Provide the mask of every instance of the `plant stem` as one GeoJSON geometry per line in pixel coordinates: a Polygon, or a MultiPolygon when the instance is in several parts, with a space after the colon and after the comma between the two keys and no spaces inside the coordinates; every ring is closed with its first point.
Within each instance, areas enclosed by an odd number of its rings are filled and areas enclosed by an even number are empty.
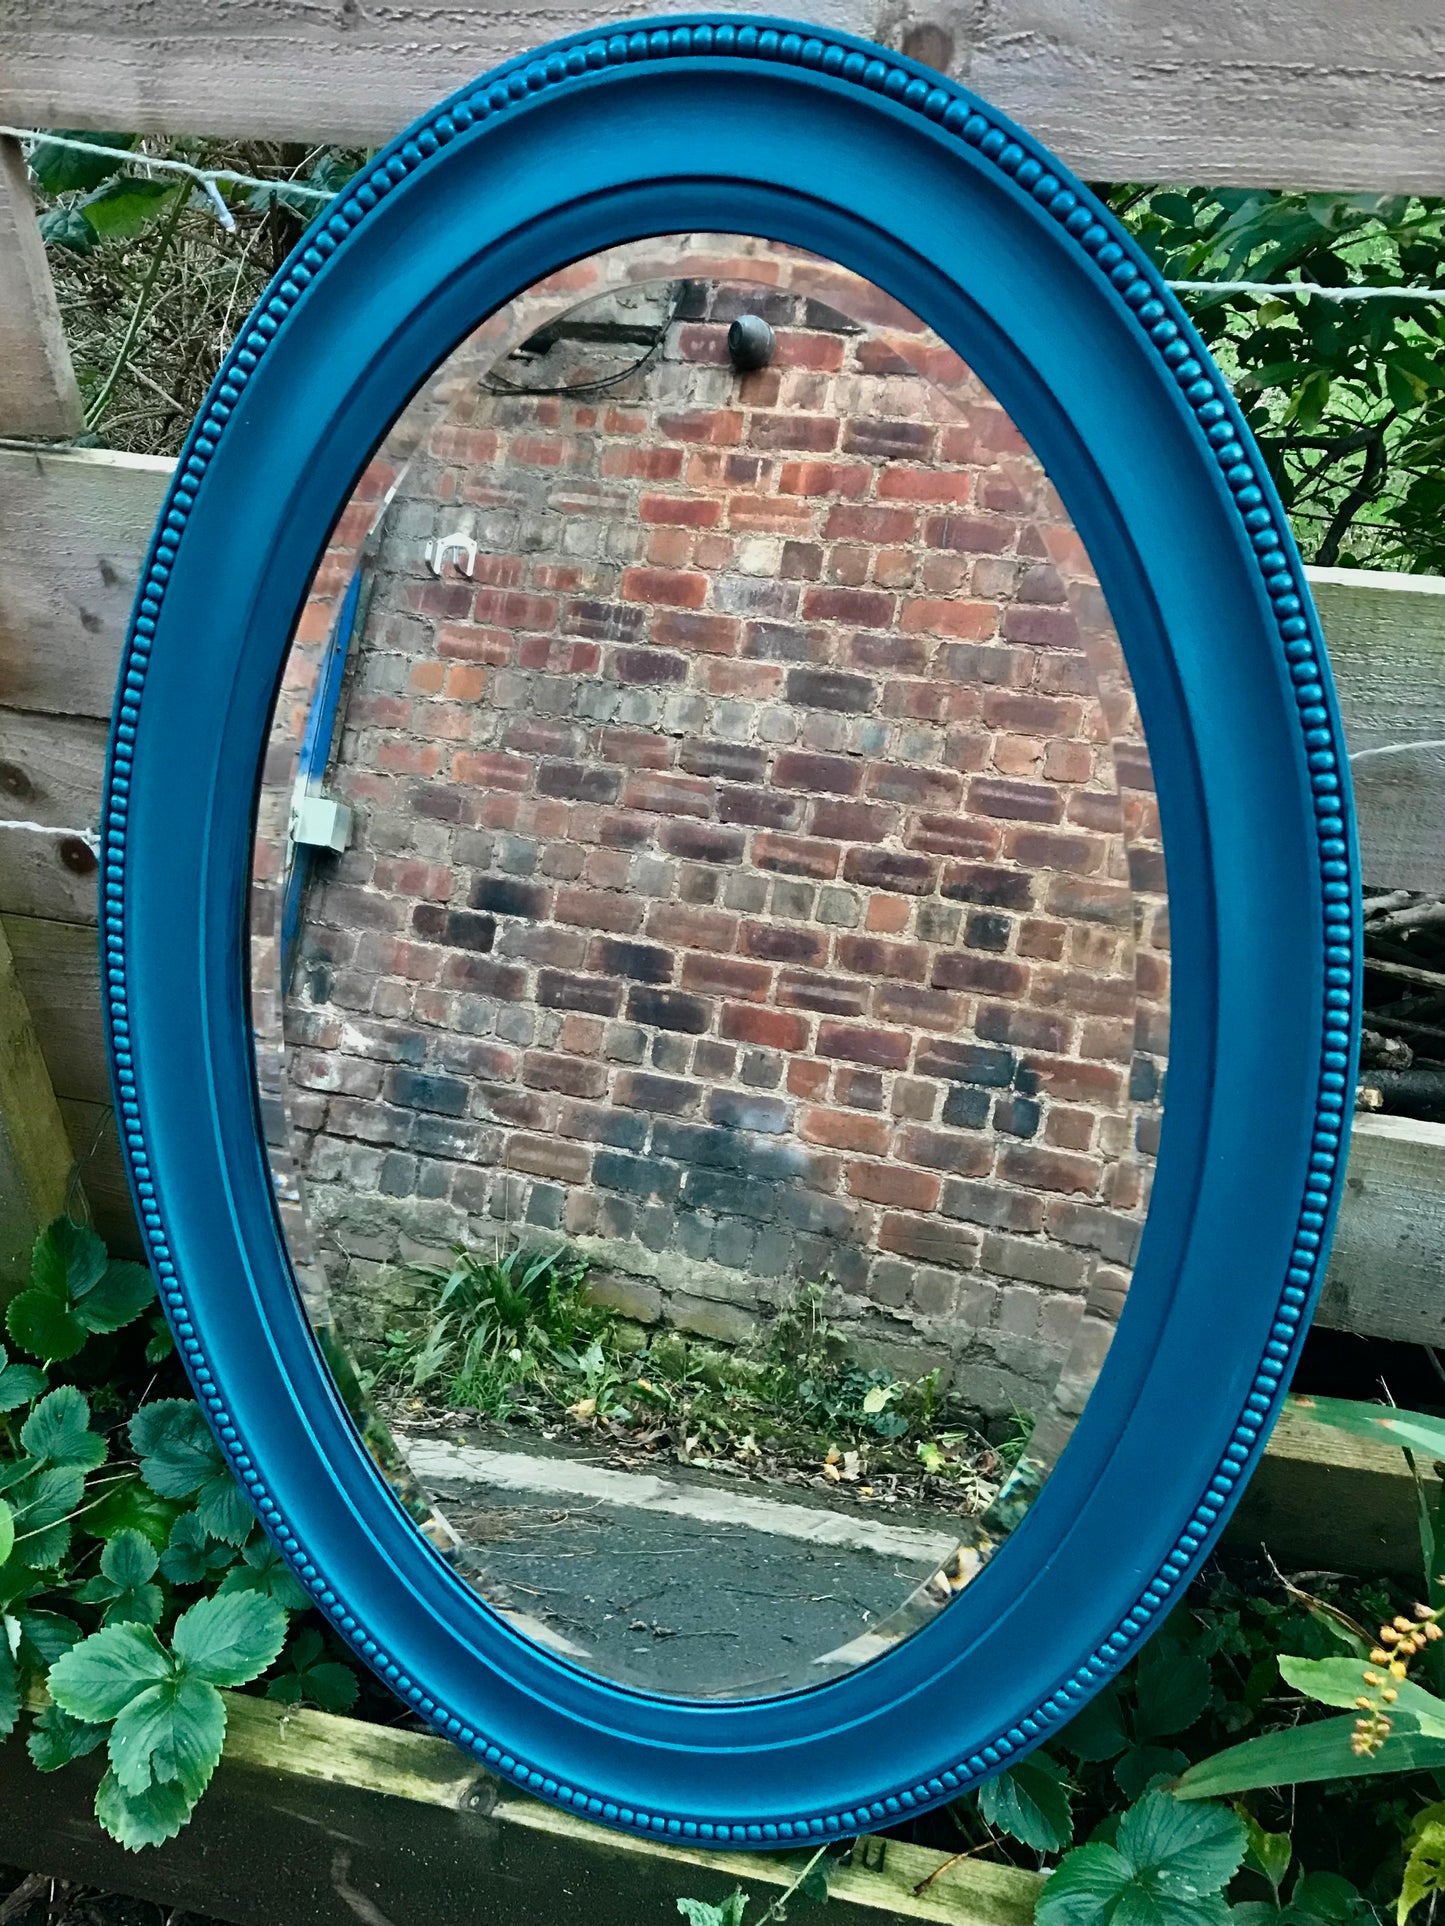
{"type": "Polygon", "coordinates": [[[86,412],[85,425],[88,430],[94,429],[108,404],[115,387],[129,359],[162,262],[168,250],[188,197],[187,188],[177,188],[170,212],[148,269],[125,334],[110,371],[100,391],[86,412]]]}

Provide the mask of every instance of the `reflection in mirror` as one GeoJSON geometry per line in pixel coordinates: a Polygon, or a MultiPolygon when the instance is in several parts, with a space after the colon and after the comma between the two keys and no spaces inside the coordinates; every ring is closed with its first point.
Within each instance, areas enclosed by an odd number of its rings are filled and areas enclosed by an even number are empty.
{"type": "Polygon", "coordinates": [[[1169,977],[1163,862],[1145,747],[1120,649],[1083,546],[1034,452],[959,357],[886,295],[832,264],[757,241],[697,235],[635,244],[575,265],[526,293],[458,349],[393,427],[341,516],[297,626],[277,705],[258,817],[251,949],[258,1077],[280,1211],[305,1303],[343,1395],[398,1497],[463,1578],[525,1633],[591,1671],[659,1692],[718,1695],[796,1690],[869,1660],[946,1608],[1026,1512],[1086,1403],[1127,1292],[1160,1124],[1169,977]]]}

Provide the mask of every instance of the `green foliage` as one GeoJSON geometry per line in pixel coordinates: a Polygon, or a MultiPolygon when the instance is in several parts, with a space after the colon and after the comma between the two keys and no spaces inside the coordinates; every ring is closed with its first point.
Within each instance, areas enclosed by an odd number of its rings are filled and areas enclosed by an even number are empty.
{"type": "MultiPolygon", "coordinates": [[[[106,1437],[94,1413],[125,1406],[125,1385],[100,1383],[83,1357],[91,1393],[0,1355],[0,1739],[14,1729],[26,1693],[44,1684],[50,1699],[32,1724],[28,1745],[37,1768],[54,1771],[106,1744],[109,1767],[96,1798],[97,1819],[121,1844],[134,1849],[163,1842],[182,1826],[213,1772],[226,1731],[223,1690],[247,1685],[269,1670],[286,1644],[284,1666],[265,1688],[274,1698],[346,1710],[358,1695],[356,1675],[333,1656],[320,1629],[298,1626],[287,1643],[288,1615],[305,1609],[307,1597],[255,1520],[193,1400],[158,1398],[135,1413],[125,1432],[106,1437]],[[203,1595],[182,1606],[176,1588],[201,1588],[203,1595]],[[129,1443],[139,1465],[114,1462],[129,1443]]],[[[47,1229],[36,1242],[29,1287],[11,1304],[10,1336],[50,1362],[66,1365],[99,1333],[108,1335],[135,1322],[154,1295],[142,1267],[113,1263],[94,1235],[62,1220],[47,1229]]],[[[131,1353],[142,1384],[155,1375],[137,1332],[131,1353]]]]}
{"type": "Polygon", "coordinates": [[[978,1811],[985,1822],[1039,1853],[1060,1852],[1072,1842],[1074,1832],[1072,1790],[1065,1770],[1048,1754],[1040,1749],[981,1786],[977,1795],[978,1811]]]}
{"type": "Polygon", "coordinates": [[[9,1303],[5,1325],[13,1342],[46,1364],[73,1358],[90,1334],[114,1332],[136,1319],[155,1295],[149,1272],[141,1265],[109,1260],[101,1240],[89,1230],[60,1217],[40,1235],[35,1248],[30,1285],[9,1303]]]}
{"type": "Polygon", "coordinates": [[[1070,1851],[1049,1879],[1035,1912],[1040,1926],[1181,1926],[1214,1926],[1231,1918],[1223,1892],[1243,1861],[1246,1845],[1246,1827],[1236,1814],[1224,1807],[1193,1807],[1180,1803],[1164,1790],[1149,1791],[1120,1818],[1114,1844],[1096,1841],[1070,1851]]]}
{"type": "MultiPolygon", "coordinates": [[[[1307,562],[1439,571],[1445,564],[1445,471],[1445,305],[1386,298],[1341,303],[1323,298],[1189,293],[1181,297],[1233,385],[1286,504],[1307,562]]],[[[1290,194],[1259,190],[1116,188],[1108,197],[1163,272],[1171,278],[1438,287],[1445,283],[1445,202],[1409,196],[1290,194]]]]}

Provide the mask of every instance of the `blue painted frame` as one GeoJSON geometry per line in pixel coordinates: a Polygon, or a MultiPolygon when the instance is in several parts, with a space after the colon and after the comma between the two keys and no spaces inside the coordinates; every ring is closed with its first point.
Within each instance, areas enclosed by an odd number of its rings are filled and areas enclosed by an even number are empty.
{"type": "Polygon", "coordinates": [[[283,1552],[329,1618],[399,1694],[493,1769],[561,1805],[632,1831],[752,1846],[852,1834],[950,1797],[1043,1740],[1134,1652],[1201,1562],[1264,1445],[1320,1280],[1345,1164],[1358,986],[1357,866],[1345,755],[1321,639],[1284,515],[1222,379],[1154,269],[1087,191],[1035,142],[957,85],[866,42],[780,21],[698,16],[567,38],[460,91],[383,151],[308,232],[242,331],[184,449],[143,575],[115,707],[104,830],[102,945],[116,1102],[138,1209],[180,1352],[224,1450],[283,1552]],[[1174,976],[1170,1094],[1154,1196],[1130,1298],[1096,1393],[1042,1496],[979,1581],[923,1631],[876,1663],[808,1692],[738,1705],[655,1698],[586,1675],[513,1633],[431,1553],[377,1475],[331,1387],[294,1292],[259,1143],[244,980],[245,887],[262,742],[287,641],[329,528],[379,436],[424,375],[486,314],[567,260],[634,237],[701,230],[754,232],[829,255],[893,292],[965,354],[1043,458],[1093,557],[1131,664],[1157,775],[1170,873],[1174,976]]]}

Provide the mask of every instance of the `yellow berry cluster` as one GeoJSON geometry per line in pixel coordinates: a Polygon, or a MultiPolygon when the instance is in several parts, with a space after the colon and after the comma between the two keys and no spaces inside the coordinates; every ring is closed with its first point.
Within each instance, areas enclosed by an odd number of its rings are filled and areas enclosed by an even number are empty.
{"type": "Polygon", "coordinates": [[[1363,1682],[1369,1690],[1354,1701],[1362,1716],[1356,1721],[1352,1741],[1352,1751],[1358,1756],[1371,1756],[1381,1748],[1393,1725],[1386,1709],[1397,1700],[1399,1682],[1406,1678],[1410,1660],[1428,1643],[1445,1637],[1439,1620],[1443,1612],[1416,1604],[1414,1621],[1400,1615],[1381,1627],[1378,1646],[1369,1653],[1370,1668],[1363,1673],[1363,1682]]]}

